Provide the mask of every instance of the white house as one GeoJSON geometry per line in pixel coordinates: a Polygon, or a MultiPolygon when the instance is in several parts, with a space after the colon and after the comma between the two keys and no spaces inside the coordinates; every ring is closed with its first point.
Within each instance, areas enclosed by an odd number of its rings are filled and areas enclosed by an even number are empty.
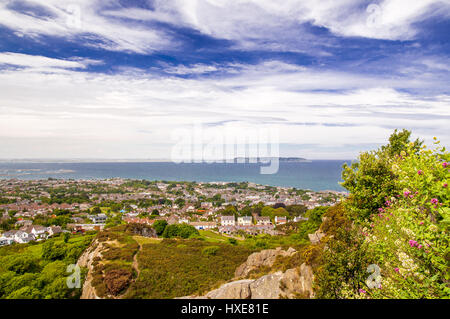
{"type": "Polygon", "coordinates": [[[14,241],[11,239],[9,239],[4,237],[0,237],[0,246],[3,246],[12,244],[14,241]]]}
{"type": "Polygon", "coordinates": [[[27,243],[31,241],[35,240],[35,238],[33,234],[30,234],[20,230],[16,232],[14,236],[14,241],[18,242],[19,243],[27,243]]]}
{"type": "Polygon", "coordinates": [[[203,230],[212,229],[218,226],[217,225],[215,222],[191,222],[190,225],[195,227],[198,230],[203,230]]]}
{"type": "Polygon", "coordinates": [[[275,216],[275,224],[279,225],[282,224],[286,224],[287,222],[287,218],[283,216],[275,216]]]}
{"type": "Polygon", "coordinates": [[[42,238],[46,237],[46,234],[47,228],[43,226],[37,225],[33,225],[35,226],[31,226],[31,234],[33,234],[35,238],[42,238]]]}
{"type": "Polygon", "coordinates": [[[224,226],[234,226],[236,225],[235,218],[234,216],[221,216],[221,225],[224,226]]]}
{"type": "Polygon", "coordinates": [[[89,217],[95,224],[102,224],[106,222],[107,218],[106,214],[105,214],[101,213],[103,214],[93,215],[89,217]]]}
{"type": "Polygon", "coordinates": [[[60,226],[50,226],[52,227],[47,227],[47,231],[49,235],[49,236],[53,236],[54,235],[62,232],[62,230],[60,226]]]}
{"type": "Polygon", "coordinates": [[[250,216],[240,216],[242,217],[238,217],[238,225],[243,226],[248,226],[252,225],[252,217],[250,216]]]}
{"type": "Polygon", "coordinates": [[[270,225],[271,223],[270,217],[266,216],[260,216],[256,217],[256,224],[259,225],[270,225]]]}

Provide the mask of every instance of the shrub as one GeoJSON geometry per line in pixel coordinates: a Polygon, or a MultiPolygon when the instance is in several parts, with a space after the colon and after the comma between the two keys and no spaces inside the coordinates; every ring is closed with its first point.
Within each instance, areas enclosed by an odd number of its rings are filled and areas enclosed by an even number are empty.
{"type": "Polygon", "coordinates": [[[107,272],[104,277],[104,280],[109,293],[115,296],[119,295],[123,291],[128,287],[130,283],[132,278],[132,274],[130,270],[126,269],[122,269],[114,269],[107,272]]]}
{"type": "Polygon", "coordinates": [[[167,221],[163,220],[158,220],[154,222],[153,227],[155,230],[158,236],[161,236],[163,233],[168,224],[167,221]]]}
{"type": "Polygon", "coordinates": [[[216,246],[210,246],[203,248],[202,253],[202,254],[208,256],[212,256],[216,255],[220,247],[216,246]]]}

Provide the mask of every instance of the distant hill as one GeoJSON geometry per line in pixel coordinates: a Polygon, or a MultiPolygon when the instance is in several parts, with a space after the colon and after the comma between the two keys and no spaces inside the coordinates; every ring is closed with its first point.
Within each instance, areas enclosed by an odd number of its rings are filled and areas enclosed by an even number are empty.
{"type": "Polygon", "coordinates": [[[234,162],[242,162],[246,163],[251,162],[267,162],[272,161],[278,159],[279,162],[303,162],[308,161],[307,159],[298,157],[258,157],[260,158],[252,157],[236,157],[235,159],[234,157],[234,162]]]}

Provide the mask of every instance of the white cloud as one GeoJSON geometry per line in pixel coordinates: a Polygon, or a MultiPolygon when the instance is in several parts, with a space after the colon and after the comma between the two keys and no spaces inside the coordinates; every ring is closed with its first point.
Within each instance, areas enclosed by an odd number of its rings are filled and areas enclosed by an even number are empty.
{"type": "Polygon", "coordinates": [[[386,0],[370,2],[359,0],[287,0],[283,1],[263,0],[238,0],[232,1],[210,0],[154,0],[154,10],[122,6],[113,0],[74,0],[69,3],[58,0],[29,0],[25,2],[44,8],[51,15],[42,17],[16,11],[10,8],[16,0],[5,0],[0,5],[0,24],[12,29],[17,35],[37,38],[41,35],[57,36],[75,39],[80,36],[86,45],[112,50],[129,51],[139,53],[147,53],[156,50],[177,48],[179,42],[167,32],[152,23],[162,22],[184,27],[191,27],[203,33],[214,37],[236,41],[236,45],[241,49],[258,49],[303,52],[316,55],[329,55],[327,47],[337,45],[325,37],[320,39],[303,25],[307,23],[329,29],[332,33],[343,36],[355,36],[380,39],[397,40],[413,39],[418,31],[413,24],[431,17],[450,17],[450,0],[423,0],[419,1],[399,0],[386,0]]]}
{"type": "Polygon", "coordinates": [[[34,69],[34,71],[59,71],[62,69],[85,69],[89,65],[102,63],[103,62],[90,59],[84,59],[74,58],[71,60],[58,59],[41,56],[24,54],[9,52],[2,52],[0,55],[0,65],[21,67],[30,68],[34,69]]]}
{"type": "MultiPolygon", "coordinates": [[[[401,88],[436,86],[436,82],[426,83],[405,77],[394,79],[350,73],[313,70],[275,61],[253,66],[249,65],[231,66],[239,69],[239,73],[223,78],[195,78],[159,77],[129,72],[112,75],[87,73],[71,70],[73,61],[51,61],[53,68],[64,67],[65,73],[42,73],[39,68],[45,64],[40,57],[20,57],[21,64],[33,67],[16,70],[5,70],[0,73],[0,141],[15,141],[4,148],[1,157],[23,157],[30,153],[29,143],[41,145],[48,157],[92,157],[94,149],[96,157],[167,158],[170,153],[171,132],[177,128],[188,127],[193,123],[212,124],[218,129],[273,125],[280,127],[280,142],[293,144],[344,145],[383,143],[394,128],[409,128],[424,138],[430,138],[434,135],[441,137],[444,143],[449,143],[448,121],[450,117],[450,96],[443,94],[428,96],[419,96],[402,92],[401,88]],[[65,139],[67,145],[60,149],[65,139]]],[[[326,153],[312,153],[308,157],[319,157],[326,153]]]]}
{"type": "Polygon", "coordinates": [[[42,7],[52,15],[41,17],[23,13],[10,9],[10,5],[17,1],[7,0],[0,3],[0,24],[12,29],[18,35],[27,36],[36,38],[42,35],[71,38],[79,36],[84,40],[84,44],[111,50],[129,51],[139,53],[147,53],[159,49],[176,47],[176,42],[163,32],[154,28],[147,27],[137,23],[126,23],[118,19],[111,19],[102,15],[103,6],[113,3],[113,1],[87,0],[75,0],[68,2],[57,0],[27,0],[28,3],[42,7]]]}
{"type": "MultiPolygon", "coordinates": [[[[450,17],[450,0],[423,0],[419,1],[401,0],[386,0],[369,2],[361,0],[344,0],[340,1],[330,0],[287,0],[283,1],[263,0],[239,0],[233,1],[211,0],[156,0],[154,11],[143,9],[120,9],[108,11],[107,15],[139,20],[154,20],[192,27],[206,34],[220,38],[238,41],[240,47],[248,49],[255,48],[275,49],[293,51],[314,50],[316,45],[321,42],[325,47],[332,44],[316,37],[301,25],[307,23],[328,29],[335,34],[343,36],[354,36],[379,39],[396,40],[404,40],[413,39],[418,31],[413,24],[431,17],[450,17]]],[[[325,50],[321,53],[328,54],[325,50]]]]}

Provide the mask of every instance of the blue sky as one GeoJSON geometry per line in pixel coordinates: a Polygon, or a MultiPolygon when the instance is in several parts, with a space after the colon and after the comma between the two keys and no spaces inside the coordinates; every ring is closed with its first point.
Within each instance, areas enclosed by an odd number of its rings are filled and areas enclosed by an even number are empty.
{"type": "Polygon", "coordinates": [[[330,159],[347,159],[356,157],[359,151],[375,148],[384,142],[395,128],[406,128],[429,143],[435,135],[446,145],[450,145],[450,34],[450,1],[423,0],[419,1],[395,0],[373,1],[290,0],[282,1],[254,0],[114,0],[74,0],[69,2],[58,0],[3,0],[0,5],[0,158],[169,158],[174,144],[174,132],[182,128],[189,130],[195,124],[214,130],[205,132],[203,143],[210,143],[208,137],[229,131],[242,132],[273,127],[279,130],[280,155],[330,159]]]}

